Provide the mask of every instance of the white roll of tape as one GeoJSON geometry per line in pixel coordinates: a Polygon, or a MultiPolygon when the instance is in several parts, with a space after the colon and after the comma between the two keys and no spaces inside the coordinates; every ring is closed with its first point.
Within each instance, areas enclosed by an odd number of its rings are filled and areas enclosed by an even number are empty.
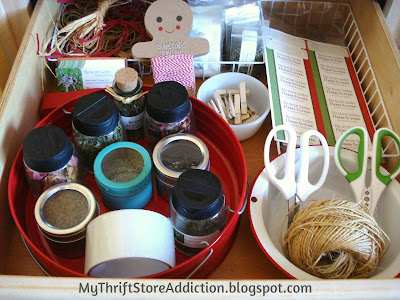
{"type": "Polygon", "coordinates": [[[169,219],[158,213],[146,210],[138,209],[125,209],[123,210],[118,210],[103,214],[92,221],[87,227],[86,240],[85,267],[85,274],[96,277],[121,278],[133,278],[146,276],[158,273],[169,269],[175,266],[175,252],[173,228],[169,219]]]}

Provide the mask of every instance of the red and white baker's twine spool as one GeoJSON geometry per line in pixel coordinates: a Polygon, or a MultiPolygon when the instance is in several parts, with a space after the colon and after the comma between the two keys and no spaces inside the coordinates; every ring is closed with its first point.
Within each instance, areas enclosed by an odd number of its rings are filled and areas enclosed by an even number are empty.
{"type": "Polygon", "coordinates": [[[151,59],[153,74],[154,81],[155,83],[167,81],[175,81],[181,83],[186,89],[190,90],[195,91],[195,77],[193,59],[193,55],[178,54],[174,55],[170,55],[154,57],[151,59]]]}

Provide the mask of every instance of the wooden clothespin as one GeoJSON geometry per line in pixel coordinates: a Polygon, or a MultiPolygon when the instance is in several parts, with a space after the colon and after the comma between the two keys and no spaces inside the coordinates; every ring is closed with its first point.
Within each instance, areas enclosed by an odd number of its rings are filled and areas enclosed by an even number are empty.
{"type": "Polygon", "coordinates": [[[241,114],[247,114],[247,102],[246,91],[245,82],[240,82],[239,87],[240,94],[241,108],[241,114]]]}
{"type": "Polygon", "coordinates": [[[240,94],[234,94],[234,99],[235,115],[235,119],[234,123],[236,124],[240,124],[241,122],[241,111],[240,104],[241,106],[240,94]]]}

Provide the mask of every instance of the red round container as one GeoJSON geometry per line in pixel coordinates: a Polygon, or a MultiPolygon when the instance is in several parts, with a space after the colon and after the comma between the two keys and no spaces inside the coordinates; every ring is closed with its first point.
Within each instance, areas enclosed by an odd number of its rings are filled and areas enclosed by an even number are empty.
{"type": "MultiPolygon", "coordinates": [[[[245,202],[246,193],[247,173],[245,160],[241,145],[227,123],[204,103],[191,97],[197,130],[196,135],[206,143],[210,153],[210,169],[221,181],[227,204],[234,212],[228,212],[228,224],[215,241],[195,256],[191,257],[185,256],[176,250],[176,267],[163,272],[146,277],[148,278],[206,278],[217,267],[229,250],[236,236],[240,214],[245,202]]],[[[14,162],[10,173],[8,191],[10,209],[14,220],[29,250],[39,265],[49,274],[55,276],[73,276],[84,277],[84,257],[76,258],[66,258],[55,255],[48,246],[38,230],[34,216],[34,207],[36,201],[30,193],[26,180],[21,147],[14,162]]],[[[36,127],[52,124],[61,128],[70,136],[71,130],[72,118],[70,114],[66,114],[65,111],[72,111],[74,102],[87,91],[80,93],[75,93],[76,97],[67,101],[59,98],[60,94],[54,94],[60,106],[47,115],[36,127]]],[[[154,194],[152,200],[144,209],[152,210],[167,216],[169,203],[157,195],[157,191],[154,184],[154,194]]],[[[100,214],[109,211],[102,202],[100,192],[95,182],[93,175],[88,175],[88,187],[93,191],[100,207],[100,214]]],[[[49,103],[45,103],[47,112],[49,111],[49,103]]],[[[144,86],[143,90],[148,90],[151,86],[144,86]]]]}

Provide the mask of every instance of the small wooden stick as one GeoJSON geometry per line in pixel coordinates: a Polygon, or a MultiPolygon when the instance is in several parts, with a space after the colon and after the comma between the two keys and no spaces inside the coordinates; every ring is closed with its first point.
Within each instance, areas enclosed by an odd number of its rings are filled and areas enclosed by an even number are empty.
{"type": "Polygon", "coordinates": [[[231,114],[228,101],[227,97],[225,95],[222,97],[223,101],[223,105],[224,111],[227,117],[230,119],[234,118],[234,115],[231,114]]]}
{"type": "Polygon", "coordinates": [[[246,113],[248,114],[241,115],[241,120],[242,122],[246,120],[251,117],[250,114],[246,113]]]}
{"type": "Polygon", "coordinates": [[[241,110],[240,106],[241,102],[240,99],[240,95],[238,94],[234,94],[234,99],[235,117],[235,124],[241,124],[241,116],[240,112],[241,110]]]}
{"type": "Polygon", "coordinates": [[[215,102],[216,100],[216,104],[220,112],[221,117],[226,121],[227,121],[227,119],[226,115],[224,111],[224,107],[223,102],[220,96],[217,94],[218,97],[216,97],[215,102]]]}
{"type": "Polygon", "coordinates": [[[236,114],[235,112],[235,108],[233,103],[232,96],[230,93],[228,96],[228,105],[230,113],[232,116],[232,118],[234,118],[236,114]]]}
{"type": "Polygon", "coordinates": [[[213,92],[213,96],[215,100],[215,101],[220,102],[218,101],[222,101],[222,99],[220,94],[221,93],[217,92],[221,90],[217,90],[213,92]]]}
{"type": "Polygon", "coordinates": [[[239,87],[240,92],[241,110],[241,114],[247,114],[247,104],[246,91],[245,82],[240,82],[239,87]]]}
{"type": "Polygon", "coordinates": [[[251,114],[256,114],[256,112],[254,108],[248,103],[247,104],[248,110],[249,110],[251,114]]]}
{"type": "Polygon", "coordinates": [[[258,115],[254,115],[252,116],[243,122],[243,124],[246,124],[254,121],[258,119],[259,117],[258,115]]]}
{"type": "Polygon", "coordinates": [[[220,113],[216,105],[215,104],[214,100],[212,98],[210,101],[211,105],[210,105],[213,109],[214,110],[219,114],[220,114],[220,113]]]}
{"type": "MultiPolygon", "coordinates": [[[[240,92],[240,90],[238,89],[228,89],[227,92],[229,94],[239,94],[240,92]]],[[[250,90],[248,89],[246,89],[246,95],[249,95],[250,94],[250,90]]]]}

